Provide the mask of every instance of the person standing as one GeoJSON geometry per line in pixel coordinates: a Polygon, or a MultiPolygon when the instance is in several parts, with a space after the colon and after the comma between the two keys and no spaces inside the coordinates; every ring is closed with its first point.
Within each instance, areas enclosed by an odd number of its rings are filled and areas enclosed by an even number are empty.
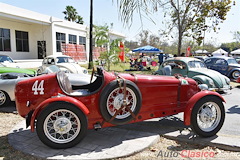
{"type": "Polygon", "coordinates": [[[158,54],[158,57],[159,61],[158,62],[160,66],[163,62],[163,59],[164,57],[163,53],[159,53],[161,54],[158,54]]]}

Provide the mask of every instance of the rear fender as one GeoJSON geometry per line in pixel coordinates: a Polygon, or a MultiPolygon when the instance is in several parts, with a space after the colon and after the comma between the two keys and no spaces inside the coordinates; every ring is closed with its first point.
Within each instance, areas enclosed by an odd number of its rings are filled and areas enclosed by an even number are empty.
{"type": "Polygon", "coordinates": [[[196,103],[202,98],[208,96],[214,96],[218,97],[224,102],[225,102],[224,98],[218,93],[217,92],[207,91],[202,91],[200,92],[199,92],[192,97],[191,97],[186,106],[184,113],[184,124],[188,126],[189,125],[191,125],[191,116],[192,110],[196,103]]]}
{"type": "Polygon", "coordinates": [[[240,69],[238,68],[234,68],[229,72],[227,73],[227,77],[231,77],[231,76],[234,71],[239,71],[240,73],[240,69]]]}
{"type": "Polygon", "coordinates": [[[45,108],[48,104],[56,102],[60,102],[62,101],[68,103],[70,103],[76,106],[86,115],[88,115],[90,112],[86,106],[80,101],[79,101],[74,98],[67,96],[63,97],[56,97],[47,99],[39,104],[35,110],[34,111],[31,117],[30,126],[31,126],[31,130],[33,133],[35,126],[35,121],[37,117],[43,108],[45,108]]]}

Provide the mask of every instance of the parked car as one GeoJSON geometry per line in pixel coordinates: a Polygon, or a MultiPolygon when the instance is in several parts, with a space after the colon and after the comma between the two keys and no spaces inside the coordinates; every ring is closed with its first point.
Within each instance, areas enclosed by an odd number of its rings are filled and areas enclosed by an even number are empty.
{"type": "Polygon", "coordinates": [[[71,147],[77,144],[83,139],[87,129],[98,129],[111,126],[132,123],[158,117],[162,117],[184,112],[184,125],[191,125],[192,129],[199,135],[205,137],[209,137],[215,135],[223,125],[225,114],[223,102],[224,100],[220,94],[206,90],[199,90],[206,88],[205,84],[198,86],[196,82],[190,78],[167,76],[143,75],[110,73],[98,67],[97,72],[92,72],[91,78],[89,84],[80,86],[72,85],[67,77],[65,72],[60,72],[34,77],[30,79],[21,81],[16,86],[15,92],[16,98],[16,107],[18,112],[22,117],[26,117],[26,124],[31,126],[31,131],[34,131],[36,125],[36,132],[41,141],[48,146],[54,148],[66,148],[71,147]],[[95,81],[92,81],[92,77],[96,77],[95,81]]]}
{"type": "Polygon", "coordinates": [[[207,68],[205,64],[200,60],[195,58],[187,57],[177,57],[175,58],[169,59],[163,62],[158,71],[155,72],[156,75],[165,75],[165,68],[167,65],[176,64],[178,64],[173,67],[172,67],[170,75],[172,76],[178,74],[192,78],[199,84],[207,84],[210,90],[223,91],[230,89],[230,79],[216,71],[207,68]]]}
{"type": "Polygon", "coordinates": [[[0,74],[3,73],[8,73],[12,72],[17,73],[24,73],[29,75],[30,76],[35,76],[36,75],[36,71],[33,69],[27,69],[19,68],[7,67],[3,64],[0,63],[0,74]]]}
{"type": "Polygon", "coordinates": [[[73,60],[70,56],[62,55],[50,55],[52,56],[47,56],[47,57],[43,59],[42,66],[38,68],[37,72],[40,73],[44,71],[46,67],[51,66],[49,65],[54,65],[58,66],[61,70],[66,72],[67,73],[88,74],[88,70],[82,67],[73,60]]]}
{"type": "Polygon", "coordinates": [[[218,71],[219,72],[222,74],[228,76],[226,77],[232,78],[236,80],[240,75],[240,64],[238,64],[234,58],[230,57],[220,56],[222,57],[210,57],[206,60],[203,62],[206,64],[207,68],[218,71]]]}
{"type": "Polygon", "coordinates": [[[30,78],[27,74],[23,73],[2,73],[4,74],[0,74],[0,107],[5,106],[7,106],[11,101],[15,101],[15,96],[14,94],[15,86],[19,81],[30,78]]]}
{"type": "Polygon", "coordinates": [[[193,57],[199,59],[204,62],[204,60],[205,60],[210,56],[195,56],[193,57]]]}
{"type": "MultiPolygon", "coordinates": [[[[15,96],[14,92],[16,84],[20,81],[23,80],[29,79],[32,77],[24,73],[17,73],[11,72],[13,73],[6,73],[0,74],[0,107],[7,106],[11,101],[15,101],[15,96]]],[[[89,83],[91,78],[91,75],[87,74],[74,74],[68,73],[66,74],[72,84],[77,86],[80,85],[85,85],[89,83]]],[[[56,66],[52,65],[52,66],[47,67],[43,73],[44,74],[55,73],[60,71],[60,69],[56,66]]],[[[96,78],[92,79],[95,80],[95,79],[96,78]]]]}
{"type": "Polygon", "coordinates": [[[6,55],[0,55],[0,63],[9,62],[10,63],[14,63],[14,62],[12,58],[6,55]]]}
{"type": "Polygon", "coordinates": [[[240,57],[235,57],[236,60],[239,65],[240,63],[240,57]]]}
{"type": "Polygon", "coordinates": [[[14,62],[12,58],[10,56],[6,55],[0,55],[0,63],[1,63],[5,66],[7,67],[20,68],[18,64],[14,62]]]}

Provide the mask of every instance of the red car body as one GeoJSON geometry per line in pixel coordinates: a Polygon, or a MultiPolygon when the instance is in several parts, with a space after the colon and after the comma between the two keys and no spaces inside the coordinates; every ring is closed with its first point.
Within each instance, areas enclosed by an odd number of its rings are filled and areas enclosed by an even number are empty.
{"type": "Polygon", "coordinates": [[[239,76],[236,82],[239,83],[240,83],[240,78],[239,76]]]}
{"type": "MultiPolygon", "coordinates": [[[[18,112],[22,117],[26,117],[27,124],[31,125],[31,130],[34,131],[35,125],[39,125],[36,121],[43,119],[42,126],[46,122],[49,126],[51,122],[45,120],[42,115],[46,109],[63,103],[66,105],[70,104],[74,106],[85,116],[87,120],[85,129],[94,129],[98,128],[137,122],[158,117],[162,117],[179,113],[184,111],[184,125],[193,125],[193,111],[197,103],[204,101],[203,105],[213,99],[217,100],[212,104],[219,104],[215,112],[220,113],[220,120],[218,117],[219,124],[213,127],[213,131],[204,130],[202,136],[213,136],[221,127],[225,117],[223,103],[224,99],[218,93],[205,90],[201,92],[195,81],[190,78],[167,76],[145,75],[123,74],[118,74],[110,73],[98,68],[97,76],[96,80],[88,85],[82,86],[72,86],[63,72],[54,73],[35,77],[27,80],[20,81],[16,86],[15,92],[16,100],[16,105],[18,112]],[[126,102],[124,107],[121,106],[126,102]],[[119,86],[119,88],[112,86],[119,86]],[[127,105],[130,109],[128,111],[127,105]]],[[[67,141],[67,145],[62,145],[63,142],[59,141],[58,138],[53,139],[54,143],[50,143],[45,139],[39,138],[47,145],[54,148],[67,148],[76,145],[81,140],[73,140],[78,142],[74,143],[67,141]]],[[[54,120],[53,127],[57,122],[56,118],[68,121],[68,119],[63,119],[64,115],[57,115],[54,120]]],[[[204,112],[198,113],[199,109],[195,112],[201,115],[199,117],[203,119],[204,112]]],[[[53,112],[47,111],[45,118],[48,114],[54,116],[53,112]]],[[[62,112],[65,114],[65,109],[60,107],[62,112]]],[[[206,111],[211,111],[211,109],[202,108],[206,111]]],[[[201,130],[196,132],[201,135],[201,130]]],[[[54,126],[54,132],[58,132],[54,126]]],[[[199,130],[195,128],[194,131],[199,130]]]]}

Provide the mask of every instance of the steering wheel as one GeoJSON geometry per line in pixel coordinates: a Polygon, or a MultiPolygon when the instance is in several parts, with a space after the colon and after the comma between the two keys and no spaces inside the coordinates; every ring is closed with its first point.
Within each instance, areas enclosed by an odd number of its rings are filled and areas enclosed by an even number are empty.
{"type": "Polygon", "coordinates": [[[95,67],[93,67],[90,80],[90,84],[92,81],[95,70],[95,67]]]}

